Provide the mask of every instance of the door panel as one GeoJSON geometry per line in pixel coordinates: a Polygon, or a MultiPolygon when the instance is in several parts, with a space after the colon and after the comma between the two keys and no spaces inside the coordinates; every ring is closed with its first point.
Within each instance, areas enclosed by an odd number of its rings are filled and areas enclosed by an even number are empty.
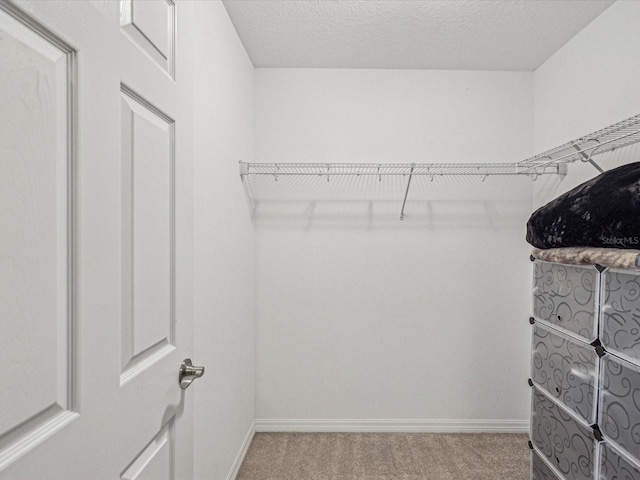
{"type": "Polygon", "coordinates": [[[192,195],[192,29],[193,3],[155,0],[138,8],[130,1],[0,0],[0,238],[0,359],[4,361],[0,394],[0,479],[101,479],[130,478],[187,479],[192,477],[192,388],[183,392],[177,383],[180,361],[192,355],[193,200],[192,195]],[[141,45],[155,41],[161,61],[141,45]],[[180,32],[181,41],[177,51],[173,38],[180,32]],[[174,66],[179,82],[170,79],[174,66]],[[120,14],[130,12],[129,24],[120,14]],[[136,28],[138,38],[127,27],[136,28]]]}
{"type": "Polygon", "coordinates": [[[175,6],[173,0],[158,0],[154,1],[142,0],[123,0],[121,8],[121,23],[123,30],[137,46],[159,65],[170,77],[174,79],[174,67],[175,21],[175,6]]]}
{"type": "Polygon", "coordinates": [[[162,429],[127,468],[120,477],[124,480],[171,480],[174,478],[173,471],[173,461],[174,457],[173,450],[173,421],[162,429]]]}
{"type": "Polygon", "coordinates": [[[123,375],[120,382],[127,381],[132,373],[141,371],[150,362],[173,349],[174,315],[173,261],[174,257],[174,121],[127,87],[122,86],[122,177],[123,199],[122,205],[123,293],[123,375]]]}
{"type": "Polygon", "coordinates": [[[73,227],[71,193],[73,153],[67,141],[73,136],[71,93],[73,50],[53,34],[43,31],[38,23],[18,15],[16,11],[0,11],[0,232],[0,312],[3,339],[0,360],[4,366],[0,374],[0,466],[26,451],[74,417],[73,336],[74,332],[72,295],[73,287],[72,238],[70,232],[73,227]]]}

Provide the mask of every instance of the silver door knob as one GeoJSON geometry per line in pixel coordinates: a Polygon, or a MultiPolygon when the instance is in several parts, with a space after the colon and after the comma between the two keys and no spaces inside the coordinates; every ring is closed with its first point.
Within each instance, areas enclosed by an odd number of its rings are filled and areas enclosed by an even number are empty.
{"type": "Polygon", "coordinates": [[[204,374],[205,369],[204,366],[193,366],[191,359],[187,358],[181,363],[179,373],[179,382],[180,388],[185,389],[197,378],[202,377],[204,374]]]}

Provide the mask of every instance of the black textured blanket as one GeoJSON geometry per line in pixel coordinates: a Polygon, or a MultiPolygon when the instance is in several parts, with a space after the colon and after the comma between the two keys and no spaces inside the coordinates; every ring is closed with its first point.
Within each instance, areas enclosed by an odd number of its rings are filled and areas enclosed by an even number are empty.
{"type": "Polygon", "coordinates": [[[527,223],[527,242],[538,248],[578,247],[640,248],[640,161],[605,172],[562,195],[534,212],[527,223]]]}

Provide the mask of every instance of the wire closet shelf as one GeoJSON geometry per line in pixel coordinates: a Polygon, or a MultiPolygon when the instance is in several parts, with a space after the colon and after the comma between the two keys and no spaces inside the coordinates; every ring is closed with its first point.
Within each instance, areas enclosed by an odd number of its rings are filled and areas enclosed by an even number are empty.
{"type": "Polygon", "coordinates": [[[482,176],[501,175],[527,175],[534,178],[538,175],[561,174],[566,173],[566,165],[579,160],[588,162],[594,157],[640,141],[640,114],[521,161],[513,163],[395,163],[391,164],[365,163],[249,163],[241,162],[241,175],[270,175],[274,177],[290,175],[334,176],[347,175],[430,175],[437,176],[460,175],[478,175],[482,176]]]}
{"type": "Polygon", "coordinates": [[[520,171],[518,163],[445,163],[385,164],[363,163],[243,163],[241,175],[271,175],[276,179],[281,176],[325,176],[329,178],[333,176],[379,176],[415,175],[438,176],[471,175],[487,176],[492,175],[513,175],[521,173],[532,177],[543,174],[561,174],[559,165],[552,164],[525,169],[520,171]]]}
{"type": "Polygon", "coordinates": [[[277,181],[280,176],[321,176],[330,181],[331,177],[350,176],[377,176],[381,181],[384,176],[408,176],[402,211],[400,218],[404,219],[404,210],[412,176],[480,176],[484,178],[492,176],[528,176],[534,180],[541,175],[565,175],[569,164],[577,161],[588,162],[601,172],[604,171],[594,162],[593,157],[640,142],[640,114],[607,127],[521,161],[509,163],[288,163],[252,163],[240,162],[240,173],[244,183],[246,177],[270,175],[277,181]]]}

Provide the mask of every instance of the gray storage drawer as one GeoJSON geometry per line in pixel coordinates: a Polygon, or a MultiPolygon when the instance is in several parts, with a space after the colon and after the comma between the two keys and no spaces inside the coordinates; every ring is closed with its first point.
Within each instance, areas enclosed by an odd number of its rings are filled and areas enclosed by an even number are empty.
{"type": "Polygon", "coordinates": [[[534,387],[532,393],[531,440],[537,450],[563,475],[566,480],[593,480],[595,476],[595,468],[598,458],[598,445],[592,429],[569,413],[534,387]]]}
{"type": "Polygon", "coordinates": [[[600,480],[636,480],[640,479],[640,465],[635,462],[631,459],[627,457],[610,443],[605,442],[601,445],[600,452],[600,480]]]}
{"type": "Polygon", "coordinates": [[[640,365],[640,272],[625,270],[616,270],[606,269],[602,275],[602,301],[600,333],[601,341],[607,350],[627,360],[640,365]]]}
{"type": "Polygon", "coordinates": [[[531,379],[537,386],[566,407],[590,425],[596,423],[596,404],[599,363],[599,357],[593,346],[583,343],[537,323],[533,327],[532,357],[531,368],[531,379]]]}
{"type": "Polygon", "coordinates": [[[597,305],[598,301],[599,273],[594,266],[574,266],[535,260],[533,268],[534,273],[533,284],[533,314],[535,318],[552,326],[566,331],[570,335],[576,336],[588,343],[594,342],[598,334],[597,322],[598,312],[597,305]]]}
{"type": "Polygon", "coordinates": [[[530,480],[563,480],[560,476],[556,475],[556,474],[547,464],[538,453],[535,449],[531,451],[531,471],[530,480]]]}
{"type": "Polygon", "coordinates": [[[612,442],[632,457],[638,459],[640,458],[640,367],[618,358],[613,355],[606,355],[602,360],[599,419],[598,423],[605,439],[612,442]]]}

